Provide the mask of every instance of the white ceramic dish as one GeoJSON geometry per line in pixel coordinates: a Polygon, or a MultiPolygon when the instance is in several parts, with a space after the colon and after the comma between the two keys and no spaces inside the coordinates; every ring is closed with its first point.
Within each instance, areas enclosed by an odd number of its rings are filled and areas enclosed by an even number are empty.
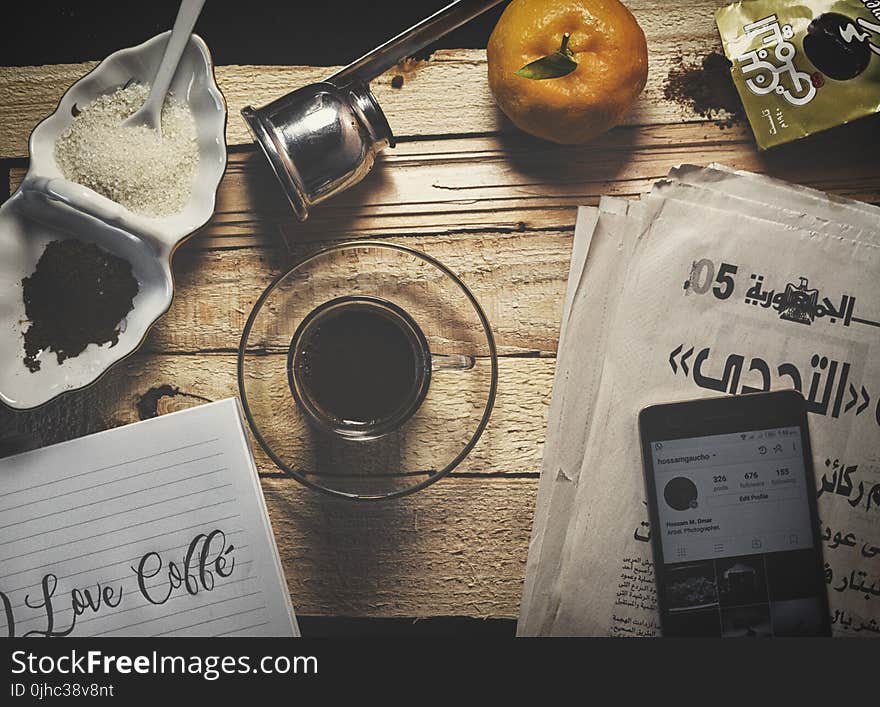
{"type": "Polygon", "coordinates": [[[115,363],[139,348],[152,324],[170,307],[173,291],[170,259],[179,242],[209,221],[215,208],[216,192],[226,166],[226,106],[215,80],[210,52],[202,39],[192,34],[171,86],[172,94],[187,102],[195,118],[200,158],[190,201],[180,213],[158,219],[139,215],[88,188],[65,179],[54,159],[55,141],[73,121],[74,106],[85,106],[99,95],[110,93],[132,80],[149,84],[159,64],[170,32],[165,32],[142,44],[113,53],[69,89],[60,100],[58,108],[35,128],[30,138],[30,166],[19,190],[0,209],[0,401],[11,407],[21,409],[37,407],[60,394],[90,384],[115,363]],[[53,351],[45,351],[39,356],[40,370],[31,373],[24,364],[24,333],[28,327],[22,297],[22,279],[31,274],[48,241],[72,237],[95,243],[130,262],[140,287],[133,309],[122,323],[118,344],[90,345],[82,353],[59,364],[53,351]]]}

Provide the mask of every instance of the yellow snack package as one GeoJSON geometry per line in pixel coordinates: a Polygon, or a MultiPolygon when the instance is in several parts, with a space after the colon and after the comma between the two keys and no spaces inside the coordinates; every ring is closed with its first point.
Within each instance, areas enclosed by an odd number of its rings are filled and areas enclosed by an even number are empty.
{"type": "Polygon", "coordinates": [[[732,64],[732,75],[759,147],[768,149],[880,111],[880,0],[746,0],[717,10],[716,19],[725,53],[732,64]]]}

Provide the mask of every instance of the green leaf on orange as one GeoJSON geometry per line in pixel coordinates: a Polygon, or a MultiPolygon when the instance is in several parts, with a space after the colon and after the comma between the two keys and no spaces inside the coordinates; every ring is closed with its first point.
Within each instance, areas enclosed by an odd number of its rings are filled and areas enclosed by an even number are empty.
{"type": "Polygon", "coordinates": [[[543,80],[563,77],[573,72],[579,64],[574,60],[572,52],[567,47],[570,37],[570,33],[564,33],[560,49],[551,54],[527,64],[517,71],[516,75],[532,80],[543,80]]]}

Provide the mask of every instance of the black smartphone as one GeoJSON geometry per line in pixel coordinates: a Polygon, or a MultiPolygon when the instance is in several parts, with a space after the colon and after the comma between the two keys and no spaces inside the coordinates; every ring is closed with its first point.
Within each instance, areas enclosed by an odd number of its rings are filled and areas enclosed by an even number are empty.
{"type": "Polygon", "coordinates": [[[781,391],[654,405],[641,411],[639,421],[662,634],[669,637],[727,637],[830,636],[830,619],[824,577],[814,473],[804,398],[795,391],[781,391]]]}

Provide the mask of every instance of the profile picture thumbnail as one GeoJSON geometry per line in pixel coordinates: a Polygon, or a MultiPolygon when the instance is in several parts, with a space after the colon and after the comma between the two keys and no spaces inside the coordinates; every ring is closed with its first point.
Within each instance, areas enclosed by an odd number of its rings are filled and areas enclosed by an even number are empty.
{"type": "Polygon", "coordinates": [[[685,477],[676,477],[668,481],[663,492],[665,503],[674,510],[681,511],[692,509],[697,507],[697,488],[693,481],[685,477]]]}

